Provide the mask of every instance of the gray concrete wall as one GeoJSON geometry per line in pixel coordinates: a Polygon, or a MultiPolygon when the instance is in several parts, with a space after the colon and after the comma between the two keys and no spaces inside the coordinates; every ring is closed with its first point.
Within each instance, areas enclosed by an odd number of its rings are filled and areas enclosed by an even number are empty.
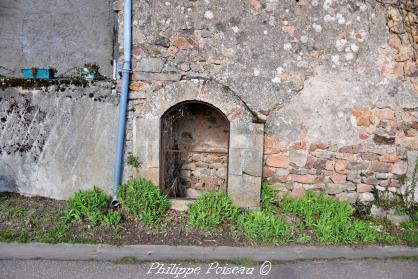
{"type": "Polygon", "coordinates": [[[11,191],[29,195],[37,195],[51,197],[59,199],[66,199],[73,193],[81,189],[86,189],[96,186],[110,193],[112,184],[116,126],[117,120],[117,97],[111,83],[99,83],[55,82],[44,82],[50,84],[24,82],[18,87],[6,81],[0,82],[0,191],[11,191]]]}
{"type": "Polygon", "coordinates": [[[111,0],[44,0],[40,1],[34,0],[0,0],[0,75],[9,76],[19,76],[21,67],[55,67],[60,75],[75,67],[81,67],[86,63],[96,62],[101,68],[100,72],[106,76],[111,76],[112,72],[111,64],[113,49],[113,38],[114,14],[111,0]]]}

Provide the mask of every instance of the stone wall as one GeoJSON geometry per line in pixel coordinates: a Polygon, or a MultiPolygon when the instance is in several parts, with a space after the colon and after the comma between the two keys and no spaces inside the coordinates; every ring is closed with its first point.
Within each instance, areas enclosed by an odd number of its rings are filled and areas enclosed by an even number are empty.
{"type": "Polygon", "coordinates": [[[164,177],[163,181],[160,185],[170,197],[178,197],[195,198],[205,191],[221,190],[226,192],[227,188],[228,145],[229,141],[229,122],[222,113],[211,107],[205,104],[199,103],[186,103],[172,108],[166,113],[162,119],[162,152],[165,158],[164,177]],[[176,189],[167,190],[174,187],[176,189]]]}
{"type": "Polygon", "coordinates": [[[95,62],[101,67],[100,73],[108,77],[112,77],[112,67],[111,63],[113,59],[114,29],[116,16],[111,8],[112,0],[41,0],[0,0],[0,76],[8,76],[21,77],[20,68],[38,67],[43,68],[53,67],[57,69],[57,75],[69,75],[74,74],[73,68],[81,67],[85,64],[95,62]]]}
{"type": "MultiPolygon", "coordinates": [[[[374,198],[371,193],[373,189],[402,193],[403,186],[411,182],[411,169],[415,164],[413,153],[417,148],[416,122],[418,103],[417,58],[416,54],[418,22],[415,12],[410,12],[415,6],[399,6],[397,1],[382,4],[376,1],[318,0],[283,1],[275,0],[227,0],[199,1],[179,0],[153,1],[133,0],[133,67],[130,108],[135,119],[146,120],[153,110],[148,107],[173,102],[157,96],[171,97],[168,90],[172,90],[177,98],[178,90],[194,90],[198,99],[200,87],[184,88],[186,81],[199,82],[206,80],[219,84],[238,99],[254,118],[253,122],[265,122],[264,175],[274,186],[280,196],[287,192],[296,197],[308,189],[323,191],[342,199],[370,202],[374,198]]],[[[241,157],[230,157],[229,164],[241,164],[242,177],[246,177],[248,168],[241,157]]],[[[122,30],[122,1],[115,1],[114,9],[119,12],[119,30],[122,30]]],[[[237,187],[232,193],[238,197],[240,192],[246,196],[251,189],[237,187]]],[[[227,105],[231,101],[226,98],[222,102],[227,105]]],[[[140,143],[133,140],[133,148],[140,143]]],[[[252,163],[257,170],[257,160],[252,163]]],[[[185,93],[189,97],[195,93],[185,93]]]]}
{"type": "MultiPolygon", "coordinates": [[[[343,200],[369,202],[374,201],[373,189],[395,193],[401,193],[401,184],[405,183],[408,166],[408,154],[418,149],[418,141],[416,137],[418,120],[418,110],[408,110],[394,111],[388,108],[376,109],[352,109],[352,122],[361,127],[358,134],[358,144],[344,146],[332,145],[322,142],[307,143],[303,140],[293,143],[281,142],[274,137],[265,137],[265,166],[263,174],[278,192],[279,197],[285,194],[296,197],[302,195],[307,190],[319,190],[343,200]]],[[[414,166],[414,162],[409,162],[414,166]]]]}
{"type": "MultiPolygon", "coordinates": [[[[235,203],[244,207],[258,207],[262,175],[272,184],[280,198],[286,193],[297,197],[307,190],[323,191],[338,198],[351,201],[372,202],[375,190],[405,195],[418,189],[412,185],[418,146],[417,124],[418,120],[417,19],[415,1],[387,1],[383,4],[374,0],[359,1],[339,0],[198,0],[173,0],[161,1],[133,0],[133,57],[125,153],[136,155],[142,164],[125,172],[125,177],[145,176],[159,185],[161,161],[161,117],[172,107],[185,101],[199,101],[218,108],[229,121],[229,137],[227,179],[227,191],[235,203]]],[[[65,199],[76,190],[97,185],[109,192],[113,173],[114,139],[117,117],[117,95],[111,83],[101,82],[4,80],[1,85],[0,138],[0,189],[65,199]]],[[[113,11],[118,12],[119,30],[123,30],[122,0],[113,1],[113,9],[99,1],[74,1],[35,4],[31,1],[7,1],[1,4],[0,29],[5,51],[1,52],[0,66],[13,69],[9,74],[16,75],[17,65],[36,66],[55,66],[61,71],[94,60],[103,67],[111,55],[113,46],[118,46],[121,54],[123,33],[119,32],[115,45],[111,42],[113,30],[110,24],[113,11]],[[58,8],[65,10],[56,17],[50,17],[58,8]],[[76,32],[79,40],[70,40],[76,32]],[[74,8],[79,16],[71,16],[74,8]]],[[[196,158],[196,162],[205,163],[206,158],[196,158]]]]}
{"type": "Polygon", "coordinates": [[[66,199],[76,191],[97,186],[110,193],[113,179],[113,167],[117,113],[117,97],[112,83],[106,82],[93,82],[66,80],[53,80],[49,81],[35,80],[3,79],[0,82],[0,191],[10,191],[28,195],[37,195],[61,199],[66,199]]]}

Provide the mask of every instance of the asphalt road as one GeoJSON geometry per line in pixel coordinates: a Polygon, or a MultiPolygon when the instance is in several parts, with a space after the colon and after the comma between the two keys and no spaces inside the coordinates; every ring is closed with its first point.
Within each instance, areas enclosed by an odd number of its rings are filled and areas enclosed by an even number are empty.
{"type": "Polygon", "coordinates": [[[178,264],[167,263],[163,265],[156,263],[126,264],[116,264],[109,262],[87,261],[62,261],[40,260],[0,260],[0,278],[4,279],[15,278],[22,279],[31,278],[78,279],[91,278],[110,279],[139,278],[223,278],[272,278],[276,279],[311,278],[331,279],[341,278],[394,279],[398,278],[407,279],[418,279],[418,261],[414,260],[354,260],[308,261],[273,264],[270,271],[268,263],[242,267],[221,263],[217,267],[215,263],[178,264]],[[227,275],[226,273],[235,271],[235,275],[227,275]],[[165,272],[173,274],[160,274],[165,272]],[[249,274],[243,276],[242,272],[249,274]],[[267,273],[261,276],[260,273],[267,273]]]}

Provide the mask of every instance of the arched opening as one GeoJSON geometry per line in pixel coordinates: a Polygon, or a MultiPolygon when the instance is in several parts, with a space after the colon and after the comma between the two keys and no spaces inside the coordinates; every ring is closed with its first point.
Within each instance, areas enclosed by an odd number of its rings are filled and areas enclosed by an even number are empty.
{"type": "Polygon", "coordinates": [[[226,116],[218,109],[207,103],[199,101],[187,101],[175,105],[166,111],[161,118],[160,165],[160,182],[161,190],[166,193],[169,197],[192,199],[196,198],[204,192],[216,190],[227,191],[229,139],[230,127],[230,123],[226,116]]]}

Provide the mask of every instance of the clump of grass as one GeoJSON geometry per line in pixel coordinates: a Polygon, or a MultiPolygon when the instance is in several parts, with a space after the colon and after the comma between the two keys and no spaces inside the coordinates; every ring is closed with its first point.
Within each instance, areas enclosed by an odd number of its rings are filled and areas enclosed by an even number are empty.
{"type": "Polygon", "coordinates": [[[220,225],[227,222],[235,222],[240,214],[240,209],[233,205],[231,200],[228,195],[223,192],[218,191],[214,191],[205,193],[199,197],[196,201],[189,205],[188,214],[189,212],[189,216],[188,223],[194,227],[199,228],[205,230],[211,230],[220,225]]]}
{"type": "Polygon", "coordinates": [[[137,157],[132,154],[129,154],[127,157],[127,163],[130,167],[131,166],[135,168],[138,168],[139,167],[141,163],[137,157]]]}
{"type": "Polygon", "coordinates": [[[29,236],[27,231],[25,230],[16,230],[9,228],[7,228],[3,230],[0,230],[0,242],[14,242],[14,241],[22,243],[27,243],[29,240],[29,236]]]}
{"type": "Polygon", "coordinates": [[[158,188],[150,181],[142,178],[136,180],[132,180],[123,185],[118,188],[118,197],[121,204],[127,211],[130,214],[138,217],[145,225],[149,225],[155,222],[160,217],[162,216],[169,207],[169,202],[166,195],[162,194],[158,188]]]}
{"type": "Polygon", "coordinates": [[[376,227],[372,223],[352,218],[353,210],[347,202],[333,199],[321,193],[319,195],[309,191],[305,196],[299,199],[285,199],[280,202],[279,206],[282,211],[294,214],[303,220],[304,225],[308,229],[313,231],[316,237],[320,242],[328,244],[344,243],[348,244],[360,242],[371,243],[376,242],[379,238],[379,234],[376,227]]]}
{"type": "Polygon", "coordinates": [[[413,208],[408,212],[412,220],[403,222],[399,223],[401,227],[404,231],[401,236],[401,238],[407,245],[415,247],[418,247],[418,208],[413,208]]]}
{"type": "Polygon", "coordinates": [[[408,246],[418,247],[418,233],[415,229],[415,231],[409,231],[405,232],[402,234],[402,238],[408,246]]]}
{"type": "Polygon", "coordinates": [[[36,241],[48,243],[52,243],[69,242],[67,241],[68,237],[67,234],[70,230],[71,229],[70,225],[65,223],[66,222],[61,222],[49,229],[45,232],[40,234],[41,235],[36,236],[36,241]]]}
{"type": "Polygon", "coordinates": [[[417,225],[418,225],[416,222],[412,221],[405,221],[400,223],[400,227],[404,229],[411,229],[415,227],[417,225]]]}
{"type": "Polygon", "coordinates": [[[16,206],[17,207],[11,207],[6,209],[6,216],[10,219],[14,219],[21,218],[25,216],[27,210],[24,208],[16,206]]]}
{"type": "Polygon", "coordinates": [[[418,225],[418,205],[415,207],[410,208],[408,212],[410,216],[412,221],[415,221],[418,225]]]}
{"type": "Polygon", "coordinates": [[[122,222],[122,215],[118,212],[114,210],[110,210],[103,218],[103,224],[110,228],[114,229],[116,231],[118,230],[119,226],[122,222]]]}
{"type": "Polygon", "coordinates": [[[269,186],[267,182],[265,181],[263,181],[261,187],[261,199],[260,204],[261,210],[266,211],[273,211],[273,206],[275,206],[277,202],[275,193],[274,192],[269,186]]]}
{"type": "Polygon", "coordinates": [[[246,237],[251,240],[255,240],[258,239],[264,242],[278,243],[283,242],[286,240],[289,232],[289,228],[284,218],[276,215],[269,211],[249,211],[248,213],[240,216],[239,217],[238,221],[243,232],[246,237]]]}
{"type": "Polygon", "coordinates": [[[93,188],[93,189],[85,191],[80,191],[74,194],[68,201],[65,215],[65,219],[68,221],[75,220],[79,222],[86,220],[94,227],[103,220],[107,210],[109,203],[110,197],[104,193],[97,188],[93,188]]]}
{"type": "Polygon", "coordinates": [[[405,215],[407,214],[407,210],[403,205],[399,204],[397,204],[396,206],[395,204],[394,213],[396,215],[405,215]]]}

